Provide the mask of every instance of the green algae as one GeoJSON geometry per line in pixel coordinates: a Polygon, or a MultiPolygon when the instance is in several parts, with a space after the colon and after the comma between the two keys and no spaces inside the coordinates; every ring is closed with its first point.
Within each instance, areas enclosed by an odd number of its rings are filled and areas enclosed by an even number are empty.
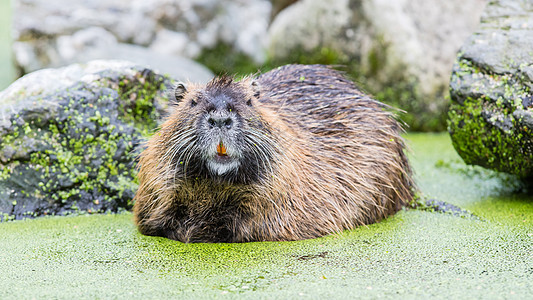
{"type": "Polygon", "coordinates": [[[55,217],[0,223],[0,299],[29,298],[234,298],[326,298],[482,298],[528,298],[533,291],[533,196],[521,192],[515,178],[484,170],[477,172],[464,165],[453,150],[449,137],[444,134],[411,134],[406,136],[412,149],[410,156],[422,194],[466,208],[479,218],[469,218],[416,210],[402,210],[398,214],[379,223],[323,238],[294,242],[275,242],[232,244],[185,244],[158,237],[141,236],[136,230],[130,213],[71,217],[55,217]]]}
{"type": "Polygon", "coordinates": [[[23,109],[11,116],[10,132],[0,137],[0,200],[4,209],[0,219],[10,220],[12,214],[17,218],[51,214],[60,214],[113,211],[131,208],[131,199],[137,187],[135,164],[136,148],[141,138],[149,135],[158,126],[157,121],[168,100],[165,94],[167,84],[171,84],[171,80],[145,69],[126,74],[104,71],[97,80],[89,84],[79,83],[50,95],[28,99],[33,101],[32,107],[23,109]],[[58,104],[53,107],[43,102],[58,104]]]}
{"type": "Polygon", "coordinates": [[[508,195],[519,194],[525,189],[524,183],[516,176],[504,173],[495,172],[478,166],[465,165],[461,158],[453,149],[450,137],[444,133],[437,134],[407,134],[408,145],[415,147],[411,154],[411,162],[415,172],[415,179],[420,189],[426,197],[435,198],[466,208],[470,205],[488,197],[504,197],[508,195]]]}
{"type": "Polygon", "coordinates": [[[118,89],[119,97],[125,105],[121,107],[125,113],[119,117],[126,123],[133,123],[143,136],[147,137],[151,135],[153,130],[157,127],[157,120],[161,118],[160,111],[156,107],[153,100],[160,98],[160,102],[168,102],[168,97],[163,94],[158,96],[162,91],[166,91],[165,81],[170,82],[170,78],[166,77],[156,80],[151,73],[148,80],[140,76],[136,78],[122,78],[119,82],[118,89]]]}
{"type": "MultiPolygon", "coordinates": [[[[482,114],[487,105],[479,104],[478,101],[469,98],[461,105],[453,104],[450,109],[449,114],[449,130],[453,138],[454,147],[465,161],[470,164],[474,164],[525,177],[530,174],[533,167],[533,154],[526,151],[528,145],[533,138],[532,132],[526,127],[516,126],[516,131],[502,129],[490,124],[483,119],[482,114]]],[[[507,109],[503,108],[502,114],[509,115],[510,122],[517,124],[512,115],[507,109]]]]}
{"type": "Polygon", "coordinates": [[[453,101],[448,112],[448,130],[451,134],[454,147],[466,163],[477,165],[492,169],[517,175],[524,178],[531,176],[533,168],[533,151],[532,147],[533,135],[532,129],[524,123],[522,119],[515,117],[513,112],[524,109],[522,102],[523,98],[529,96],[531,92],[524,74],[495,74],[489,70],[482,69],[474,63],[463,57],[463,53],[459,53],[451,80],[453,101]],[[463,95],[465,87],[461,87],[462,83],[468,87],[468,94],[463,95]]]}

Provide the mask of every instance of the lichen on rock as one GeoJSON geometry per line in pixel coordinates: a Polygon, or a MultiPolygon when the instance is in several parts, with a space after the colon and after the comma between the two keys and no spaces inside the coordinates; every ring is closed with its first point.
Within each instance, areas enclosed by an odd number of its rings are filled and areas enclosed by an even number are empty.
{"type": "Polygon", "coordinates": [[[529,1],[515,1],[501,0],[491,2],[484,13],[479,30],[469,38],[461,50],[454,66],[450,84],[452,102],[448,116],[448,127],[454,147],[466,163],[480,166],[517,175],[523,178],[533,177],[533,51],[533,4],[529,1]]]}
{"type": "Polygon", "coordinates": [[[114,212],[131,207],[131,201],[137,186],[135,175],[135,163],[136,151],[143,137],[156,128],[158,119],[166,104],[166,90],[171,84],[171,80],[150,70],[130,64],[110,61],[100,61],[82,65],[75,65],[62,69],[38,71],[22,79],[0,94],[0,167],[0,220],[78,212],[114,212]],[[39,72],[47,76],[42,77],[39,72]]]}

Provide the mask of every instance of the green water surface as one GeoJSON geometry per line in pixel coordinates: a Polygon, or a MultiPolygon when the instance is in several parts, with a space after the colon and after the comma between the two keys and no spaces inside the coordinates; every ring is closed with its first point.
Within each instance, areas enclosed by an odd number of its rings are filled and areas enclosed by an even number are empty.
{"type": "Polygon", "coordinates": [[[0,299],[41,298],[83,299],[108,298],[251,298],[255,299],[334,298],[367,298],[510,299],[529,299],[533,293],[533,197],[520,192],[521,186],[511,177],[465,166],[456,155],[446,134],[409,134],[407,138],[411,147],[411,157],[419,187],[425,195],[457,205],[474,213],[477,217],[460,217],[447,214],[417,210],[404,210],[385,221],[332,236],[307,241],[233,244],[185,244],[161,238],[141,236],[133,225],[131,214],[39,218],[41,219],[0,223],[0,299]]]}

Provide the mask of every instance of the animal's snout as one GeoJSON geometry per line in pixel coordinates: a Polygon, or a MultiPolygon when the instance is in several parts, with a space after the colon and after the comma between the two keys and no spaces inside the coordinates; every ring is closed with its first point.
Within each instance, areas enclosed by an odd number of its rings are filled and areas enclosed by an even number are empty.
{"type": "Polygon", "coordinates": [[[231,118],[227,117],[218,117],[212,116],[208,118],[208,123],[211,128],[213,128],[217,127],[223,129],[221,128],[231,129],[233,125],[233,121],[231,118]]]}

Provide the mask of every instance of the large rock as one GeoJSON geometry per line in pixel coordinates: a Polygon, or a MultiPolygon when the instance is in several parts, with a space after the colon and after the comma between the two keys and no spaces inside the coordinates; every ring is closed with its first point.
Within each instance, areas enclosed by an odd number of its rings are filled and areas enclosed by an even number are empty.
{"type": "MultiPolygon", "coordinates": [[[[225,55],[244,55],[257,65],[265,61],[264,43],[271,11],[271,3],[266,0],[237,1],[225,0],[190,0],[186,1],[174,0],[58,0],[54,1],[34,0],[15,1],[14,20],[15,55],[17,64],[25,72],[30,72],[41,68],[69,64],[76,53],[92,52],[93,58],[118,58],[132,60],[136,57],[120,56],[125,51],[112,49],[111,53],[104,53],[105,45],[126,44],[134,44],[150,50],[151,57],[155,59],[161,55],[172,56],[179,56],[196,59],[202,56],[206,51],[210,51],[222,45],[227,49],[225,55]],[[98,28],[102,35],[97,32],[94,28],[98,28]],[[94,48],[101,50],[97,53],[94,48]],[[93,56],[101,53],[100,57],[93,56]]],[[[153,63],[155,68],[163,70],[164,64],[153,63]]]]}
{"type": "Polygon", "coordinates": [[[96,61],[81,65],[74,65],[59,69],[46,69],[29,74],[14,83],[0,94],[0,220],[33,216],[85,211],[92,212],[115,211],[129,208],[136,188],[134,162],[136,155],[135,150],[142,138],[157,126],[156,121],[166,106],[166,92],[171,83],[170,79],[128,62],[110,61],[96,61]]]}
{"type": "Polygon", "coordinates": [[[318,0],[302,0],[280,12],[269,29],[269,45],[268,52],[274,61],[296,61],[344,64],[348,65],[349,71],[370,93],[383,100],[409,112],[404,119],[416,130],[444,129],[447,100],[447,88],[452,65],[457,51],[463,42],[475,29],[479,21],[479,17],[486,0],[454,0],[448,1],[400,0],[393,1],[385,0],[360,1],[356,0],[322,1],[318,0]]]}
{"type": "Polygon", "coordinates": [[[122,59],[131,61],[169,75],[176,79],[184,81],[189,80],[193,82],[206,82],[213,77],[213,73],[204,66],[190,59],[177,55],[171,55],[156,53],[148,48],[136,45],[120,43],[112,33],[100,27],[89,27],[75,32],[71,35],[62,35],[57,37],[54,48],[39,44],[35,45],[35,40],[14,43],[14,48],[18,63],[26,70],[32,71],[47,67],[55,68],[76,63],[82,63],[98,59],[122,59]],[[46,53],[46,56],[40,56],[36,53],[46,53]],[[40,49],[41,45],[45,49],[40,49]]]}
{"type": "Polygon", "coordinates": [[[491,2],[484,12],[479,30],[468,39],[461,49],[453,69],[450,86],[452,102],[449,113],[448,127],[454,147],[466,163],[479,165],[496,170],[511,173],[525,178],[533,176],[533,2],[529,0],[500,0],[491,2]]]}

